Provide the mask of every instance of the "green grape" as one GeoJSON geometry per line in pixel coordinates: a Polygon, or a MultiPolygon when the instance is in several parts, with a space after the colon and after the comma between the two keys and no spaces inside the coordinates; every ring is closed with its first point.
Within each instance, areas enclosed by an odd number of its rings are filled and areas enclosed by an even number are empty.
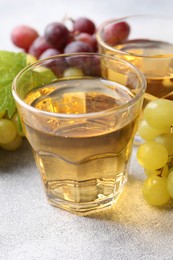
{"type": "Polygon", "coordinates": [[[167,163],[168,159],[168,153],[166,148],[162,145],[152,141],[150,141],[143,144],[138,148],[137,153],[137,158],[139,163],[145,168],[151,170],[153,170],[161,168],[167,163]]]}
{"type": "Polygon", "coordinates": [[[173,167],[171,167],[168,172],[168,174],[173,171],[173,167]]]}
{"type": "Polygon", "coordinates": [[[167,178],[154,175],[151,175],[148,179],[147,178],[143,184],[142,190],[143,194],[143,195],[146,201],[150,204],[155,206],[159,206],[163,205],[168,202],[169,198],[170,200],[170,195],[167,188],[167,178]]]}
{"type": "Polygon", "coordinates": [[[173,198],[173,167],[172,169],[169,173],[167,181],[167,188],[169,193],[172,198],[173,198]]]}
{"type": "Polygon", "coordinates": [[[19,117],[18,113],[15,113],[11,119],[15,124],[17,129],[18,134],[23,137],[25,136],[22,129],[19,129],[19,117]]]}
{"type": "Polygon", "coordinates": [[[154,139],[154,141],[161,144],[165,146],[168,152],[168,155],[173,155],[173,134],[169,133],[170,134],[162,134],[158,136],[154,139]]]}
{"type": "Polygon", "coordinates": [[[26,61],[27,65],[33,64],[33,63],[37,61],[36,57],[28,53],[26,55],[26,61]]]}
{"type": "Polygon", "coordinates": [[[173,123],[173,101],[164,99],[156,99],[158,100],[154,100],[148,103],[144,110],[144,111],[143,115],[145,120],[151,125],[151,127],[159,129],[169,128],[173,123]]]}
{"type": "Polygon", "coordinates": [[[170,170],[173,166],[173,155],[172,155],[170,156],[169,157],[168,162],[169,168],[170,170]]]}
{"type": "Polygon", "coordinates": [[[138,135],[143,139],[147,141],[151,141],[152,140],[157,136],[163,133],[167,133],[169,132],[169,128],[161,129],[157,129],[152,127],[148,124],[146,120],[142,120],[140,123],[138,130],[138,135]]]}
{"type": "Polygon", "coordinates": [[[10,142],[14,139],[17,134],[17,130],[15,124],[11,120],[2,118],[1,120],[0,118],[0,142],[1,144],[5,144],[10,142]]]}
{"type": "Polygon", "coordinates": [[[0,111],[0,119],[4,117],[6,113],[7,112],[2,111],[4,112],[0,111]]]}
{"type": "Polygon", "coordinates": [[[21,146],[22,142],[22,137],[20,135],[16,135],[16,137],[10,142],[5,144],[1,144],[0,146],[5,150],[11,151],[16,150],[21,146]]]}
{"type": "Polygon", "coordinates": [[[159,169],[152,170],[144,169],[144,171],[146,175],[146,176],[150,177],[152,175],[160,176],[167,177],[169,173],[168,169],[168,165],[166,164],[165,166],[159,169]]]}
{"type": "Polygon", "coordinates": [[[64,77],[77,77],[75,76],[79,77],[82,77],[84,75],[82,70],[78,68],[74,67],[70,67],[66,69],[63,74],[64,77]]]}

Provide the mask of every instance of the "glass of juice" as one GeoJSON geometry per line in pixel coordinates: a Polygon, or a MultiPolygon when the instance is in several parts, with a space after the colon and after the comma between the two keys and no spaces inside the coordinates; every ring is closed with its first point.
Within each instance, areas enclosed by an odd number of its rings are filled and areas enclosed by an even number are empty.
{"type": "Polygon", "coordinates": [[[104,22],[100,27],[97,34],[97,38],[99,46],[99,52],[105,54],[114,55],[131,63],[138,67],[144,74],[147,80],[147,86],[144,105],[149,101],[158,98],[163,98],[173,100],[173,24],[173,18],[154,15],[137,15],[135,16],[131,16],[118,19],[114,19],[104,22]]]}
{"type": "Polygon", "coordinates": [[[138,69],[128,62],[107,55],[86,53],[77,53],[79,54],[60,55],[39,61],[27,67],[18,74],[13,83],[13,95],[15,99],[25,135],[32,147],[36,163],[41,175],[48,200],[52,205],[78,214],[85,215],[96,210],[110,206],[115,202],[122,190],[127,180],[128,170],[133,140],[137,127],[146,87],[145,77],[138,69]]]}

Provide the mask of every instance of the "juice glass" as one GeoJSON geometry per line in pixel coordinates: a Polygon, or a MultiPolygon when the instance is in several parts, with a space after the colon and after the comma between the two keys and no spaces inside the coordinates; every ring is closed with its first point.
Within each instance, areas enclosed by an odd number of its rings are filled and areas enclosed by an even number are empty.
{"type": "Polygon", "coordinates": [[[18,74],[13,83],[13,92],[25,134],[32,147],[36,163],[41,175],[48,201],[53,205],[66,210],[83,215],[96,210],[112,205],[122,190],[126,182],[133,140],[136,130],[143,102],[146,85],[145,77],[137,68],[125,61],[115,58],[100,54],[78,53],[79,54],[60,55],[39,61],[27,67],[18,74]]]}
{"type": "Polygon", "coordinates": [[[164,98],[173,100],[173,28],[173,18],[153,15],[135,15],[118,19],[114,19],[104,22],[100,27],[97,34],[97,38],[99,46],[99,52],[105,54],[114,55],[131,63],[138,67],[145,75],[147,80],[147,87],[145,97],[145,103],[156,98],[164,98]]]}

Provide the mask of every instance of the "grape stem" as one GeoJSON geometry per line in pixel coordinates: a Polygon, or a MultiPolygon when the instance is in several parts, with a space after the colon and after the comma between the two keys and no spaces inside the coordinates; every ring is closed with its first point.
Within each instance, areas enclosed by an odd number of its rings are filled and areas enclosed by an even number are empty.
{"type": "Polygon", "coordinates": [[[162,177],[163,170],[163,166],[160,170],[161,170],[159,175],[158,176],[158,177],[162,177]]]}
{"type": "Polygon", "coordinates": [[[75,21],[75,20],[67,15],[66,13],[62,19],[62,23],[65,24],[66,24],[67,21],[70,21],[73,25],[75,21]]]}
{"type": "Polygon", "coordinates": [[[166,99],[170,99],[168,98],[171,97],[173,94],[173,91],[163,96],[162,98],[166,99]]]}

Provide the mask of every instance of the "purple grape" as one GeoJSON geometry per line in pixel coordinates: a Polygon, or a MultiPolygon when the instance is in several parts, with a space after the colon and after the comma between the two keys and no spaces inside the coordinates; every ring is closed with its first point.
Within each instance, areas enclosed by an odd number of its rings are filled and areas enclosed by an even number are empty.
{"type": "Polygon", "coordinates": [[[88,57],[88,59],[84,61],[87,62],[87,65],[85,69],[85,75],[98,77],[102,76],[101,75],[100,60],[97,56],[90,56],[92,57],[88,57]]]}
{"type": "Polygon", "coordinates": [[[70,66],[67,63],[66,58],[65,60],[63,56],[62,58],[60,54],[59,56],[55,57],[57,58],[50,59],[52,58],[48,59],[47,59],[46,63],[46,67],[47,67],[53,71],[53,72],[58,78],[63,76],[64,70],[65,70],[70,66]]]}
{"type": "Polygon", "coordinates": [[[69,39],[70,35],[70,34],[67,28],[62,23],[58,22],[54,22],[46,26],[45,31],[45,38],[50,45],[55,48],[59,50],[62,50],[66,45],[69,39]]]}
{"type": "Polygon", "coordinates": [[[28,53],[33,55],[34,56],[38,59],[43,52],[48,49],[51,48],[50,44],[47,43],[44,37],[37,37],[32,44],[29,49],[28,53]]]}
{"type": "Polygon", "coordinates": [[[130,31],[130,29],[129,25],[125,22],[121,22],[117,23],[113,23],[107,26],[104,31],[103,34],[103,38],[105,42],[112,46],[116,44],[121,43],[127,39],[129,35],[130,31]]]}
{"type": "Polygon", "coordinates": [[[97,51],[97,41],[95,35],[96,34],[91,35],[87,33],[80,33],[78,34],[74,37],[75,42],[76,41],[80,41],[84,42],[88,44],[92,47],[93,51],[97,51]]]}
{"type": "Polygon", "coordinates": [[[91,20],[85,17],[81,17],[79,18],[75,21],[74,22],[73,27],[75,32],[84,32],[92,35],[95,31],[96,30],[95,25],[91,20]]]}
{"type": "Polygon", "coordinates": [[[84,52],[93,52],[93,48],[87,43],[79,41],[74,41],[70,43],[65,47],[64,52],[64,53],[69,54],[69,53],[84,52]]]}
{"type": "Polygon", "coordinates": [[[62,53],[56,49],[52,48],[51,48],[46,50],[40,55],[39,59],[43,59],[47,58],[51,56],[54,56],[62,53]]]}
{"type": "Polygon", "coordinates": [[[82,53],[80,56],[80,52],[78,55],[73,55],[69,57],[66,58],[67,63],[69,66],[70,67],[75,67],[81,69],[84,73],[84,75],[93,76],[100,76],[100,61],[97,57],[93,57],[93,56],[82,53]]]}

